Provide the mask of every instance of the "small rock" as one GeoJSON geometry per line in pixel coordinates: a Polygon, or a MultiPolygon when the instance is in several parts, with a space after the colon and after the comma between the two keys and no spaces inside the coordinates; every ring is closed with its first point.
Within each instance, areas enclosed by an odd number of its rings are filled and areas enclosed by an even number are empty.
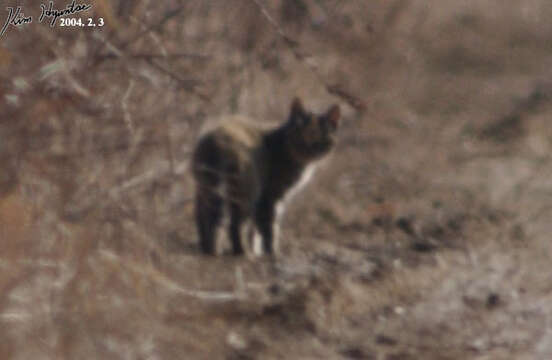
{"type": "Polygon", "coordinates": [[[375,339],[376,343],[383,345],[392,346],[396,345],[397,343],[397,341],[393,338],[382,334],[378,334],[375,339]]]}
{"type": "Polygon", "coordinates": [[[501,302],[500,296],[497,294],[493,292],[489,294],[487,298],[486,304],[489,309],[497,307],[501,302]]]}
{"type": "Polygon", "coordinates": [[[246,349],[248,345],[247,341],[244,337],[233,331],[232,331],[228,333],[226,340],[227,344],[231,347],[236,350],[244,350],[246,349]]]}
{"type": "Polygon", "coordinates": [[[413,222],[412,220],[405,217],[401,217],[397,220],[396,224],[398,228],[402,230],[405,234],[416,237],[417,233],[414,227],[413,222]]]}
{"type": "Polygon", "coordinates": [[[355,346],[344,349],[344,350],[341,351],[341,354],[350,359],[369,359],[368,355],[360,348],[355,346]]]}
{"type": "Polygon", "coordinates": [[[403,307],[398,306],[394,308],[394,310],[395,314],[399,315],[403,315],[406,311],[403,307]]]}
{"type": "Polygon", "coordinates": [[[276,296],[282,294],[283,290],[280,285],[276,284],[273,284],[268,287],[268,293],[273,296],[276,296]]]}
{"type": "Polygon", "coordinates": [[[436,249],[437,246],[427,241],[414,241],[411,246],[414,251],[419,252],[430,252],[436,249]]]}
{"type": "Polygon", "coordinates": [[[487,348],[487,344],[485,340],[481,338],[477,339],[472,342],[470,347],[474,350],[477,351],[482,351],[486,349],[487,348]]]}

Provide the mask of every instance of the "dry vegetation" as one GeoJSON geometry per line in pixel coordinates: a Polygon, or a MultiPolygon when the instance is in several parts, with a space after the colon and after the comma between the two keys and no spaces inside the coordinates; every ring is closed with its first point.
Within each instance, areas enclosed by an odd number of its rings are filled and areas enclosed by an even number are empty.
{"type": "MultiPolygon", "coordinates": [[[[552,281],[550,275],[552,129],[550,125],[552,2],[544,0],[509,2],[498,0],[366,1],[310,0],[154,1],[96,0],[92,11],[83,16],[104,17],[107,25],[101,29],[49,27],[36,21],[19,29],[11,28],[0,40],[0,164],[0,355],[6,359],[462,359],[552,359],[552,281]],[[189,153],[205,123],[223,114],[242,113],[268,123],[284,119],[292,96],[301,95],[309,107],[319,110],[339,101],[345,112],[339,147],[311,186],[295,200],[285,219],[281,255],[274,263],[265,259],[205,258],[198,254],[192,216],[193,185],[187,169],[189,153]]],[[[21,0],[26,15],[40,16],[38,2],[21,0]]]]}

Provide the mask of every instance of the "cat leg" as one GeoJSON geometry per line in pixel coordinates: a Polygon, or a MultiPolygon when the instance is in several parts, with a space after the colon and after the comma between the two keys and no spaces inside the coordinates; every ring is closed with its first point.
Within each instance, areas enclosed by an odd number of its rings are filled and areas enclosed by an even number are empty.
{"type": "Polygon", "coordinates": [[[274,222],[275,218],[274,209],[274,204],[270,201],[260,201],[256,209],[255,218],[255,222],[258,230],[262,238],[262,244],[263,252],[268,255],[272,255],[274,252],[274,222]]]}
{"type": "Polygon", "coordinates": [[[195,210],[196,220],[198,231],[200,248],[203,253],[209,255],[215,255],[216,249],[216,241],[217,229],[221,221],[222,213],[223,199],[218,195],[207,190],[208,191],[199,192],[196,197],[195,210]]]}
{"type": "Polygon", "coordinates": [[[235,255],[242,255],[244,252],[241,236],[241,230],[244,219],[245,218],[242,210],[240,206],[233,203],[230,207],[230,216],[229,237],[232,243],[233,253],[235,255]]]}

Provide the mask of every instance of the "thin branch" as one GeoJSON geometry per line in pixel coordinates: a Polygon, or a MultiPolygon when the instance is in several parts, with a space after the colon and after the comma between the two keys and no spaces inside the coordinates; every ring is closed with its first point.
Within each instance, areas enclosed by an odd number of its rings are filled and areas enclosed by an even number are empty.
{"type": "Polygon", "coordinates": [[[340,86],[336,84],[330,84],[326,82],[317,65],[309,56],[300,52],[300,43],[287,35],[283,29],[278,23],[270,14],[266,8],[261,2],[260,0],[252,0],[262,13],[262,14],[268,21],[287,46],[291,51],[297,60],[306,65],[309,70],[314,74],[318,81],[322,83],[325,87],[327,92],[341,99],[346,102],[352,107],[359,112],[362,112],[366,110],[366,105],[360,98],[346,91],[340,86]]]}
{"type": "MultiPolygon", "coordinates": [[[[132,188],[136,187],[145,183],[149,183],[163,176],[167,175],[170,171],[170,164],[162,162],[164,163],[159,163],[151,169],[124,182],[121,185],[111,188],[109,192],[110,197],[117,198],[121,194],[127,191],[132,188]]],[[[175,166],[174,173],[177,174],[181,173],[182,167],[187,168],[188,161],[181,163],[179,163],[175,166]]]]}
{"type": "Polygon", "coordinates": [[[182,287],[176,282],[172,280],[160,272],[149,266],[126,259],[122,259],[117,255],[111,252],[104,250],[100,250],[101,255],[107,260],[121,264],[130,270],[136,273],[144,276],[158,284],[176,293],[206,301],[223,302],[241,300],[245,299],[245,294],[237,291],[211,291],[188,289],[182,287]]]}
{"type": "Polygon", "coordinates": [[[129,111],[128,110],[128,100],[134,86],[134,82],[131,78],[129,85],[121,101],[121,105],[124,115],[124,120],[127,127],[131,132],[133,131],[133,127],[132,118],[129,111]]]}
{"type": "Polygon", "coordinates": [[[349,93],[337,84],[331,85],[326,84],[326,90],[331,94],[341,98],[347,102],[351,106],[360,112],[366,110],[366,104],[361,100],[357,97],[349,93]]]}
{"type": "Polygon", "coordinates": [[[149,33],[151,31],[156,31],[163,27],[167,21],[180,14],[184,10],[185,4],[177,8],[167,11],[161,19],[155,23],[151,24],[143,29],[143,30],[136,35],[130,39],[122,43],[120,46],[121,49],[125,49],[133,43],[149,33]]]}
{"type": "MultiPolygon", "coordinates": [[[[295,49],[300,44],[295,40],[291,38],[284,32],[282,28],[277,22],[270,14],[268,11],[259,0],[253,0],[263,15],[270,23],[276,31],[285,42],[289,46],[293,49],[295,54],[295,49]]],[[[297,52],[295,55],[298,56],[297,52]]]]}
{"type": "MultiPolygon", "coordinates": [[[[121,47],[117,47],[111,42],[103,36],[101,32],[93,32],[92,36],[97,39],[104,44],[110,52],[108,54],[114,57],[119,58],[123,57],[124,55],[121,47]]],[[[96,57],[95,62],[96,64],[103,60],[103,55],[98,54],[96,57]]]]}
{"type": "MultiPolygon", "coordinates": [[[[206,61],[211,60],[212,56],[190,53],[169,53],[165,54],[147,53],[133,53],[131,54],[125,54],[126,58],[140,59],[144,59],[144,60],[161,58],[170,59],[178,59],[185,58],[190,59],[196,61],[206,61]]],[[[121,57],[113,53],[109,53],[105,54],[99,55],[100,58],[105,59],[113,59],[121,57]]]]}
{"type": "MultiPolygon", "coordinates": [[[[210,98],[205,94],[202,93],[197,89],[200,84],[199,80],[185,79],[181,78],[178,74],[174,72],[158,62],[156,59],[152,58],[145,57],[144,59],[152,66],[164,73],[174,80],[179,84],[181,88],[195,95],[205,102],[210,102],[210,98]]],[[[96,35],[96,37],[105,43],[112,51],[111,55],[117,58],[126,59],[127,55],[123,52],[122,48],[118,48],[113,45],[100,35],[96,35]]]]}
{"type": "Polygon", "coordinates": [[[199,80],[192,79],[184,79],[178,74],[169,69],[154,59],[146,59],[147,62],[155,68],[159,70],[167,75],[178,83],[180,87],[193,94],[197,96],[201,99],[207,102],[211,102],[211,98],[197,89],[200,84],[199,80]]]}

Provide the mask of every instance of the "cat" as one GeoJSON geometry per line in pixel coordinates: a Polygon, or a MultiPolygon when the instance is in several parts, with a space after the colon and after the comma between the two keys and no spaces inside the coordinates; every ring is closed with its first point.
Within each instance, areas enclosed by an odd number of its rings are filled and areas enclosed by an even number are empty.
{"type": "Polygon", "coordinates": [[[306,111],[300,99],[296,97],[292,103],[287,121],[273,129],[265,130],[246,121],[233,119],[224,121],[200,138],[192,156],[192,170],[196,185],[195,213],[200,249],[205,254],[214,255],[216,251],[216,241],[218,229],[221,225],[224,210],[228,211],[230,220],[227,232],[235,255],[243,255],[242,233],[246,222],[252,224],[248,236],[260,237],[262,241],[262,251],[268,255],[273,255],[278,234],[277,224],[283,213],[283,204],[312,177],[315,164],[334,148],[341,114],[339,105],[333,105],[324,114],[316,114],[306,111]]]}

